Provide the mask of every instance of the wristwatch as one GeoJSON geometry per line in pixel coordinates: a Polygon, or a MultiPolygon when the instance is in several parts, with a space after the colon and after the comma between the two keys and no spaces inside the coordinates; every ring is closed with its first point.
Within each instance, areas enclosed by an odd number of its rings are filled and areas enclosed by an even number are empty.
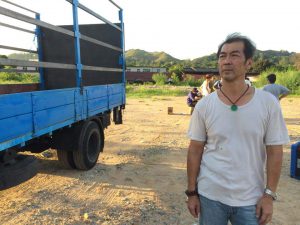
{"type": "Polygon", "coordinates": [[[196,189],[192,191],[186,190],[185,193],[187,196],[188,197],[194,196],[198,196],[199,194],[198,195],[198,190],[196,189]]]}
{"type": "Polygon", "coordinates": [[[268,188],[265,188],[264,191],[265,194],[270,195],[273,199],[274,201],[277,200],[277,193],[274,192],[268,188]]]}

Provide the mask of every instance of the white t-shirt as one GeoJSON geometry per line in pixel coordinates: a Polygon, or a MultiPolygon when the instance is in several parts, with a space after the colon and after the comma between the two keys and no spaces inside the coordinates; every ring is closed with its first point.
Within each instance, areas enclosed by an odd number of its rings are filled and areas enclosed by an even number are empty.
{"type": "Polygon", "coordinates": [[[279,145],[288,143],[289,139],[287,130],[278,101],[275,98],[261,90],[255,88],[255,93],[253,97],[246,105],[239,106],[237,111],[231,111],[230,106],[223,103],[215,92],[199,101],[195,108],[192,116],[188,134],[191,140],[202,141],[206,142],[202,158],[199,175],[197,179],[198,183],[198,190],[200,194],[212,200],[218,201],[231,206],[242,206],[255,205],[262,195],[265,186],[264,181],[264,172],[266,156],[266,145],[279,145]]]}
{"type": "Polygon", "coordinates": [[[281,85],[275,84],[275,83],[273,84],[269,84],[263,87],[263,90],[271,93],[272,94],[279,100],[279,96],[283,94],[289,94],[289,89],[281,85]]]}

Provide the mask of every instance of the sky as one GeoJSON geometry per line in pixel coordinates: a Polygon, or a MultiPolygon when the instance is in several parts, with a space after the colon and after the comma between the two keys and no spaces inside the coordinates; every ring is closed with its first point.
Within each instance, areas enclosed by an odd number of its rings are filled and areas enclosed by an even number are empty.
{"type": "MultiPolygon", "coordinates": [[[[252,39],[259,50],[286,50],[290,52],[300,52],[300,30],[299,19],[300,1],[295,0],[192,0],[114,0],[117,4],[123,8],[124,12],[125,34],[125,50],[134,49],[140,49],[150,52],[159,52],[163,51],[179,59],[191,59],[215,53],[219,44],[231,33],[238,32],[252,39]]],[[[71,4],[64,0],[8,0],[40,13],[43,21],[56,25],[72,24],[72,9],[71,4]]],[[[5,45],[29,49],[35,49],[34,37],[32,35],[0,26],[0,45],[5,45]]],[[[113,22],[118,22],[118,9],[107,0],[79,0],[80,3],[90,8],[102,16],[113,22]]],[[[19,22],[0,15],[0,22],[23,27],[33,30],[34,26],[19,22]]],[[[89,23],[98,23],[97,19],[79,10],[80,14],[79,19],[80,24],[89,23]]],[[[14,9],[6,3],[0,0],[0,6],[14,9]]],[[[0,49],[0,54],[9,54],[13,52],[0,49]]],[[[33,17],[33,14],[20,10],[17,11],[33,17]]]]}

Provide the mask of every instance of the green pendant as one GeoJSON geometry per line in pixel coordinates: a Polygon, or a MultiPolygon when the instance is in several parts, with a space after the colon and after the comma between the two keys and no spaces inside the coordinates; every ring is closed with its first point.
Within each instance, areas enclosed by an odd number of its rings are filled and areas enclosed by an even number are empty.
{"type": "Polygon", "coordinates": [[[238,110],[238,106],[234,104],[231,106],[231,110],[233,111],[237,111],[238,110]]]}

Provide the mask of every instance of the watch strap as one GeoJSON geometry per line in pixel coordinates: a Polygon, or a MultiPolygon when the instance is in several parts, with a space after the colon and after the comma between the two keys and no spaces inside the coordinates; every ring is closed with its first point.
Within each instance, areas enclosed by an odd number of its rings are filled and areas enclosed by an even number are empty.
{"type": "Polygon", "coordinates": [[[188,197],[194,196],[198,196],[199,194],[198,195],[198,190],[196,189],[192,191],[186,190],[185,193],[188,197]]]}

